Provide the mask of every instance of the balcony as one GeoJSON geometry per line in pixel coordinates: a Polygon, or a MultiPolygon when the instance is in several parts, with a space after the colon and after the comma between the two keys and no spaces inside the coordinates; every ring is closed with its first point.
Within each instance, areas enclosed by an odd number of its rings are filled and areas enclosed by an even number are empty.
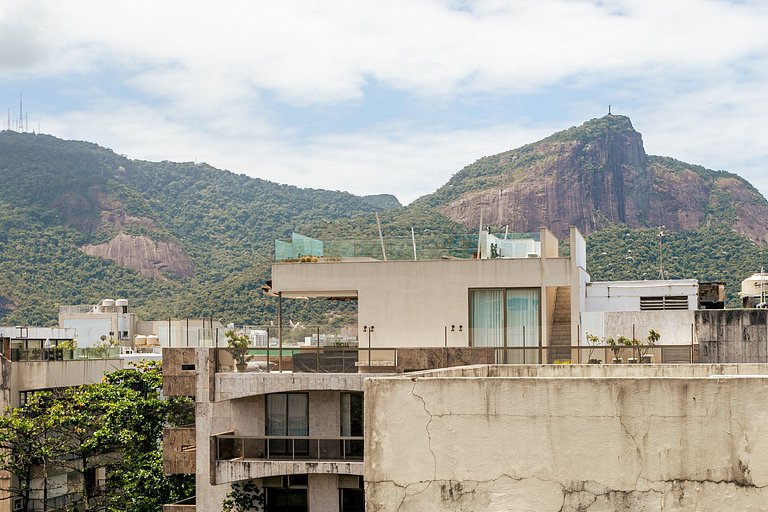
{"type": "Polygon", "coordinates": [[[311,473],[318,474],[363,475],[364,467],[363,456],[364,444],[363,437],[313,437],[267,436],[251,437],[237,436],[227,433],[214,436],[215,482],[220,484],[248,479],[282,475],[311,473]]]}
{"type": "Polygon", "coordinates": [[[363,437],[349,437],[323,438],[303,436],[296,437],[280,436],[243,437],[231,435],[216,436],[217,450],[217,460],[229,460],[302,461],[316,461],[359,462],[363,460],[363,437]]]}
{"type": "Polygon", "coordinates": [[[55,347],[48,348],[28,347],[15,345],[12,341],[11,350],[11,361],[16,362],[42,362],[65,361],[94,360],[102,360],[106,359],[113,360],[120,358],[120,347],[102,348],[98,347],[78,348],[71,350],[63,349],[55,347]]]}

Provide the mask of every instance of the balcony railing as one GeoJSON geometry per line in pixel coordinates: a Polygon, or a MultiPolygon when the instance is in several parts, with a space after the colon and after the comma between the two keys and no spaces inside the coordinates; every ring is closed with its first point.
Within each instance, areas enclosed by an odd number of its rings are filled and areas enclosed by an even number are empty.
{"type": "Polygon", "coordinates": [[[339,461],[358,462],[363,460],[364,442],[363,437],[347,437],[325,438],[302,436],[274,436],[246,437],[230,435],[216,436],[216,460],[268,460],[272,461],[287,460],[326,461],[339,461]]]}
{"type": "Polygon", "coordinates": [[[56,361],[89,360],[119,359],[120,353],[120,347],[102,348],[95,347],[89,348],[78,348],[70,350],[58,348],[33,348],[11,347],[11,361],[17,362],[22,361],[45,361],[49,362],[56,361]]]}
{"type": "MultiPolygon", "coordinates": [[[[307,325],[292,325],[285,325],[282,331],[283,342],[287,344],[310,346],[344,346],[357,345],[357,328],[307,325]]],[[[279,343],[280,329],[274,325],[261,326],[257,325],[242,325],[233,327],[205,328],[195,328],[193,338],[197,341],[190,346],[227,347],[227,338],[225,334],[228,330],[233,330],[250,338],[252,347],[261,347],[265,348],[276,347],[279,343]]]]}
{"type": "Polygon", "coordinates": [[[397,372],[433,369],[476,364],[576,364],[599,363],[698,363],[698,344],[659,344],[612,347],[606,345],[582,346],[512,347],[428,347],[394,348],[285,346],[281,348],[259,349],[237,349],[221,348],[216,350],[216,372],[275,372],[320,373],[397,372]]]}

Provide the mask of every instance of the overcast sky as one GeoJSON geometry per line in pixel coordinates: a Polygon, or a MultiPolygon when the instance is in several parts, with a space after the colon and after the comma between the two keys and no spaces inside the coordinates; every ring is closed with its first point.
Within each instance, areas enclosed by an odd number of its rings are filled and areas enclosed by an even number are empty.
{"type": "Polygon", "coordinates": [[[437,188],[461,168],[483,156],[509,150],[606,113],[610,102],[613,113],[628,115],[643,136],[646,152],[737,173],[750,180],[765,195],[768,191],[768,136],[768,1],[682,0],[451,0],[246,1],[62,1],[0,0],[0,108],[18,119],[18,95],[22,91],[30,128],[64,138],[92,141],[135,159],[199,161],[247,175],[300,186],[344,190],[357,194],[394,193],[404,204],[437,188]]]}

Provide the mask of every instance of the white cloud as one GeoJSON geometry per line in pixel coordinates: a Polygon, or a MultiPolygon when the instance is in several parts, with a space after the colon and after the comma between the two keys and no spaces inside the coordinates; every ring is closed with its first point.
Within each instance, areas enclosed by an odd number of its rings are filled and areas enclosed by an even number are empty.
{"type": "MultiPolygon", "coordinates": [[[[375,79],[387,86],[430,95],[478,91],[526,91],[572,76],[617,70],[639,76],[652,72],[683,73],[695,69],[709,69],[751,52],[766,50],[765,9],[761,4],[732,5],[708,0],[653,0],[598,3],[574,0],[539,0],[481,1],[468,3],[470,12],[450,8],[450,2],[393,0],[384,3],[371,0],[313,0],[274,3],[235,1],[209,2],[195,1],[131,2],[75,1],[47,3],[49,11],[33,12],[17,0],[10,0],[18,14],[9,19],[44,26],[51,71],[59,73],[64,63],[76,69],[110,62],[145,67],[138,82],[144,90],[160,95],[207,101],[223,95],[248,100],[251,88],[267,89],[296,104],[334,102],[359,98],[366,80],[375,79]],[[172,68],[177,81],[201,85],[168,89],[167,81],[151,81],[149,75],[172,68]],[[61,58],[73,53],[87,56],[75,61],[61,58]]],[[[30,33],[28,39],[39,45],[39,35],[30,33]]]]}
{"type": "Polygon", "coordinates": [[[42,118],[43,129],[64,137],[92,140],[139,159],[205,160],[215,166],[291,184],[372,193],[393,192],[405,203],[442,185],[450,175],[480,157],[516,147],[604,112],[605,104],[613,100],[615,111],[629,114],[643,135],[649,152],[743,173],[766,192],[768,181],[760,171],[768,153],[768,145],[760,136],[768,108],[768,74],[762,71],[768,61],[768,4],[762,1],[735,3],[712,0],[507,0],[387,0],[310,0],[273,3],[226,0],[217,3],[181,0],[114,2],[99,0],[42,1],[5,0],[0,3],[0,84],[17,78],[79,76],[94,84],[122,82],[120,91],[97,85],[85,104],[80,94],[42,118]],[[503,122],[478,119],[471,129],[437,119],[427,127],[411,119],[398,124],[368,124],[353,130],[339,124],[299,138],[299,127],[287,125],[265,98],[275,97],[299,109],[361,103],[367,83],[422,99],[438,98],[448,111],[456,98],[489,103],[498,98],[534,98],[538,91],[582,90],[588,99],[562,100],[562,113],[536,125],[516,115],[503,122]]]}

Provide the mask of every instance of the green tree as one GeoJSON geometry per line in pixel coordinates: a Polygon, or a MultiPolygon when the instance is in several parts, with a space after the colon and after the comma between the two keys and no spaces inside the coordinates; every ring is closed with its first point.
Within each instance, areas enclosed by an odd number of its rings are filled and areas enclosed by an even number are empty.
{"type": "Polygon", "coordinates": [[[161,398],[162,374],[160,365],[154,362],[139,364],[136,368],[109,373],[101,383],[37,393],[23,406],[13,410],[0,419],[0,468],[13,474],[19,483],[11,492],[29,504],[32,478],[46,475],[46,468],[62,468],[77,475],[74,506],[85,512],[98,510],[140,512],[160,511],[163,504],[180,500],[194,494],[194,477],[190,475],[164,476],[162,465],[162,430],[171,422],[189,422],[193,415],[189,398],[161,398]],[[104,468],[107,482],[96,482],[97,468],[104,468]]]}
{"type": "Polygon", "coordinates": [[[0,417],[0,468],[16,477],[9,489],[10,496],[21,498],[23,511],[31,509],[32,482],[42,467],[42,477],[47,475],[46,467],[50,466],[53,456],[54,440],[51,434],[53,425],[50,417],[46,412],[50,396],[47,392],[33,394],[24,407],[9,410],[5,416],[0,417]]]}

